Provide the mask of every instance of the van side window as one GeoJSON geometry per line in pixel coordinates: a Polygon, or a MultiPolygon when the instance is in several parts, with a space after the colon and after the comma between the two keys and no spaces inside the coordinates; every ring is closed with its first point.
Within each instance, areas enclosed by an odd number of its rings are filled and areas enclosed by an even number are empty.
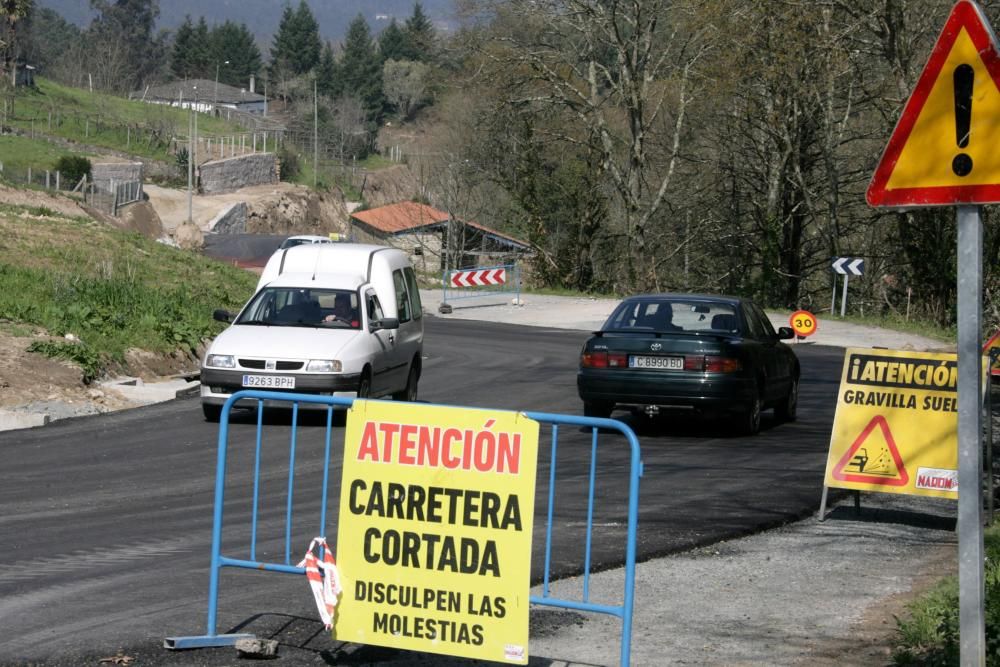
{"type": "Polygon", "coordinates": [[[411,318],[410,311],[410,306],[404,277],[402,271],[398,269],[393,272],[393,279],[397,304],[398,318],[400,323],[408,322],[411,318]]]}
{"type": "Polygon", "coordinates": [[[422,318],[422,305],[416,278],[414,270],[410,267],[405,267],[404,272],[409,293],[413,319],[416,320],[422,318]]]}
{"type": "Polygon", "coordinates": [[[373,292],[369,292],[366,294],[367,304],[367,310],[369,323],[382,320],[384,317],[383,310],[377,297],[373,292]]]}

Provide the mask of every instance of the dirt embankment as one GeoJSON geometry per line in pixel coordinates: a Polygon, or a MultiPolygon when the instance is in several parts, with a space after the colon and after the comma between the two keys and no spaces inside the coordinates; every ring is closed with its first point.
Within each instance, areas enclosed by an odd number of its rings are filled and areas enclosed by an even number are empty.
{"type": "MultiPolygon", "coordinates": [[[[211,232],[216,219],[235,205],[242,203],[246,205],[246,218],[241,230],[238,225],[233,231],[262,234],[323,234],[346,231],[347,210],[340,192],[318,193],[306,187],[285,183],[248,187],[235,192],[215,195],[196,195],[191,198],[191,216],[196,226],[203,232],[211,232]]],[[[188,218],[188,197],[186,191],[147,185],[145,190],[167,233],[173,235],[188,218]]]]}
{"type": "Polygon", "coordinates": [[[370,208],[411,200],[420,194],[420,186],[416,177],[406,165],[400,165],[367,173],[363,179],[362,197],[370,208]]]}

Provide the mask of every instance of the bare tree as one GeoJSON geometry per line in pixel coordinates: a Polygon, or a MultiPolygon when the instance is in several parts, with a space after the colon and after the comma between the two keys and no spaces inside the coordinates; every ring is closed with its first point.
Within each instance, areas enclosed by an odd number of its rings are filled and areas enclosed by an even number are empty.
{"type": "Polygon", "coordinates": [[[540,114],[560,113],[563,123],[546,125],[550,140],[577,147],[574,151],[595,152],[613,193],[612,218],[620,223],[619,237],[625,247],[621,280],[628,285],[651,283],[648,246],[651,227],[659,220],[677,170],[687,111],[695,93],[696,68],[708,46],[695,20],[699,3],[662,0],[513,0],[488,5],[494,14],[492,41],[482,54],[490,66],[483,69],[484,75],[505,79],[506,102],[513,107],[530,107],[540,114]]]}

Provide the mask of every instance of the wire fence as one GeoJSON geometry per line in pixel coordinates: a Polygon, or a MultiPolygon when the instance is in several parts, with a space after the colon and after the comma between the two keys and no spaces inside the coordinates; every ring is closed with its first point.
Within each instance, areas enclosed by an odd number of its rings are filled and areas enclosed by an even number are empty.
{"type": "Polygon", "coordinates": [[[50,192],[59,193],[78,199],[82,203],[106,214],[118,217],[123,206],[140,201],[144,198],[143,183],[139,180],[132,180],[95,182],[84,177],[78,180],[67,179],[57,170],[27,167],[16,167],[0,163],[0,180],[9,183],[50,192]]]}

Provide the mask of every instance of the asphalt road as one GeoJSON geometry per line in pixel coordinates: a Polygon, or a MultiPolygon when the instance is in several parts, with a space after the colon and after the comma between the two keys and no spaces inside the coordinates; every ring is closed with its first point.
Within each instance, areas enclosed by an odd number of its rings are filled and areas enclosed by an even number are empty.
{"type": "MultiPolygon", "coordinates": [[[[204,634],[217,427],[202,421],[198,399],[186,399],[135,410],[58,422],[40,429],[0,433],[0,665],[88,665],[121,652],[137,659],[134,665],[232,665],[232,648],[170,653],[160,648],[164,636],[204,634]]],[[[760,435],[747,439],[730,436],[719,421],[626,419],[639,434],[645,468],[640,504],[639,552],[641,560],[753,532],[801,517],[817,508],[843,350],[804,345],[798,349],[803,371],[798,423],[774,424],[766,414],[760,435]]],[[[575,364],[586,332],[428,318],[421,399],[434,403],[580,414],[575,388],[575,364]]],[[[284,664],[367,664],[404,659],[393,652],[373,647],[338,646],[321,630],[305,581],[276,574],[225,570],[222,579],[218,631],[240,630],[281,639],[284,664]]],[[[578,572],[582,564],[590,433],[564,427],[560,434],[553,571],[556,575],[578,572]]],[[[598,570],[622,563],[628,451],[623,437],[605,432],[599,448],[594,562],[598,570]]],[[[257,558],[283,561],[283,522],[289,425],[286,415],[268,416],[257,558]]],[[[239,558],[247,555],[254,420],[248,413],[236,417],[231,440],[224,553],[239,558]]],[[[297,431],[296,502],[291,559],[294,565],[317,530],[324,421],[308,419],[297,431]]],[[[533,579],[539,578],[544,514],[536,514],[533,579]]],[[[538,509],[547,497],[548,444],[539,460],[538,509]]],[[[334,443],[342,434],[342,421],[335,423],[334,443]]],[[[339,479],[339,462],[330,479],[339,479]]]]}

